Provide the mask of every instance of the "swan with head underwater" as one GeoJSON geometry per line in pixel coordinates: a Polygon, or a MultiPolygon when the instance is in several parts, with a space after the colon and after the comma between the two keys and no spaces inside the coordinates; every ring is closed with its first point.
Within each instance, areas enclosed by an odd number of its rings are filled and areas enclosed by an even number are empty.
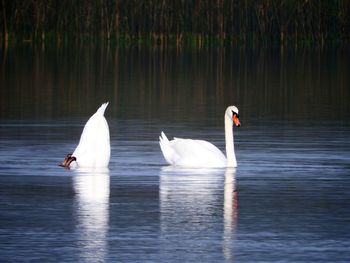
{"type": "Polygon", "coordinates": [[[99,108],[90,118],[85,125],[85,126],[81,135],[79,143],[74,152],[67,154],[63,162],[58,165],[66,168],[75,167],[103,168],[108,167],[110,156],[110,137],[108,124],[104,116],[104,113],[108,105],[108,102],[102,104],[99,108]]]}
{"type": "Polygon", "coordinates": [[[203,168],[237,167],[237,163],[234,148],[233,128],[233,124],[238,127],[240,126],[239,113],[237,106],[230,106],[226,109],[224,118],[225,124],[226,157],[218,148],[211,143],[203,140],[199,140],[175,138],[170,141],[163,132],[161,134],[159,144],[165,159],[170,165],[186,167],[203,168]]]}

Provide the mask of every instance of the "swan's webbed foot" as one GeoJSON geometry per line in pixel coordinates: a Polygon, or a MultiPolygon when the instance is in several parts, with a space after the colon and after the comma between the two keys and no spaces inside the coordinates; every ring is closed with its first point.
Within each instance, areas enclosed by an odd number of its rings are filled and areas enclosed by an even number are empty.
{"type": "Polygon", "coordinates": [[[76,157],[72,156],[72,153],[69,153],[65,158],[62,163],[61,163],[58,165],[67,169],[70,169],[70,164],[74,161],[76,161],[76,157]]]}

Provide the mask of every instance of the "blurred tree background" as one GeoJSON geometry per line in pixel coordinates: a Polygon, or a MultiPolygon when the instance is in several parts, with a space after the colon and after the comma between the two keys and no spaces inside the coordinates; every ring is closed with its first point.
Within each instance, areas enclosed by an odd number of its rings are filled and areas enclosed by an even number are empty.
{"type": "Polygon", "coordinates": [[[73,41],[115,41],[119,43],[141,43],[161,45],[178,45],[191,44],[199,47],[207,45],[244,45],[248,44],[291,45],[306,43],[320,45],[331,42],[348,43],[350,34],[350,0],[262,0],[258,1],[246,0],[76,0],[1,0],[0,39],[1,43],[29,41],[51,41],[59,43],[73,41]]]}

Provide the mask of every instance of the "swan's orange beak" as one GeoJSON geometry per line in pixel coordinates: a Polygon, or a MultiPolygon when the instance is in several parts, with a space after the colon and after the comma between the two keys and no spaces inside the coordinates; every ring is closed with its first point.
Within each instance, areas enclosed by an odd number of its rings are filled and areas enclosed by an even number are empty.
{"type": "Polygon", "coordinates": [[[241,126],[241,124],[237,115],[238,114],[233,114],[232,119],[236,126],[239,127],[241,126]]]}

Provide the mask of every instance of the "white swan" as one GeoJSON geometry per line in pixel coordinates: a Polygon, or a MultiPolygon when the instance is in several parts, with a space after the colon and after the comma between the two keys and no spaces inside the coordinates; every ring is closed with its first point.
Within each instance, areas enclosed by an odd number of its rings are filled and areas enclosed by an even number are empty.
{"type": "Polygon", "coordinates": [[[225,122],[225,131],[226,151],[227,159],[224,155],[218,148],[209,142],[202,140],[198,140],[174,138],[174,140],[169,141],[165,134],[161,133],[159,144],[165,159],[170,165],[189,167],[236,167],[237,163],[234,150],[233,129],[233,122],[236,126],[240,126],[238,110],[237,106],[230,106],[226,109],[224,118],[225,122]]]}
{"type": "Polygon", "coordinates": [[[79,143],[76,149],[72,154],[68,154],[60,166],[68,168],[72,166],[87,167],[107,167],[109,163],[110,157],[110,140],[109,129],[108,124],[104,116],[104,113],[108,105],[108,101],[107,103],[102,104],[95,114],[93,114],[87,122],[81,135],[79,143]]]}

